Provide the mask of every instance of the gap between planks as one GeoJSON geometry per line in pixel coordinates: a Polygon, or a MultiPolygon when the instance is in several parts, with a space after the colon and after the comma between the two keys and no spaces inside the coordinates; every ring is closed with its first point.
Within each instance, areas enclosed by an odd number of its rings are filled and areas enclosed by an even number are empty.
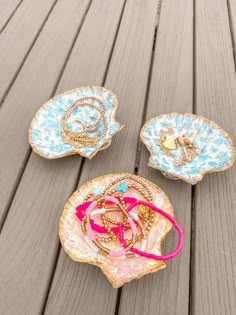
{"type": "MultiPolygon", "coordinates": [[[[228,14],[229,26],[231,38],[232,44],[232,50],[234,61],[235,71],[236,73],[236,37],[235,39],[236,33],[236,24],[234,25],[233,17],[232,14],[233,14],[232,11],[234,8],[231,8],[231,4],[230,0],[226,0],[227,2],[227,8],[228,14]],[[235,25],[235,30],[234,28],[235,25]]],[[[236,10],[236,5],[235,8],[236,10]]],[[[236,14],[235,15],[236,17],[236,14]]]]}
{"type": "Polygon", "coordinates": [[[12,11],[9,16],[6,20],[4,24],[2,26],[0,30],[0,36],[1,34],[7,26],[11,19],[14,15],[17,10],[20,6],[22,4],[23,0],[21,0],[12,11]]]}
{"type": "MultiPolygon", "coordinates": [[[[164,0],[159,0],[158,3],[157,13],[156,18],[155,31],[154,29],[153,45],[151,59],[149,68],[149,72],[147,86],[146,92],[145,99],[143,114],[141,125],[142,126],[143,126],[146,120],[146,116],[148,103],[149,98],[150,86],[152,75],[153,66],[155,51],[156,45],[156,41],[161,12],[161,8],[162,2],[164,0]]],[[[138,174],[140,159],[142,143],[140,137],[139,137],[136,153],[135,169],[134,171],[135,175],[139,175],[138,174]]]]}
{"type": "MultiPolygon", "coordinates": [[[[192,186],[191,191],[191,217],[190,238],[190,257],[189,278],[189,300],[188,311],[190,315],[192,314],[194,301],[193,302],[194,296],[192,293],[192,289],[191,289],[193,285],[195,268],[194,267],[194,258],[193,260],[195,241],[195,186],[192,186]]],[[[193,94],[192,98],[193,106],[193,114],[196,114],[196,56],[195,52],[196,44],[196,20],[195,16],[196,6],[196,0],[193,0],[193,44],[192,42],[193,48],[193,84],[192,88],[193,94]]]]}

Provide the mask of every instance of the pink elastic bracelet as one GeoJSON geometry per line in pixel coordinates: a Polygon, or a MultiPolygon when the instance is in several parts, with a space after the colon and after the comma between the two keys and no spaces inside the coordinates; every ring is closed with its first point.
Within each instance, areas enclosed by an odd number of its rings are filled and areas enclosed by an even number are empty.
{"type": "MultiPolygon", "coordinates": [[[[183,232],[181,228],[173,217],[164,211],[158,208],[154,205],[151,203],[142,200],[138,200],[127,208],[127,212],[131,211],[132,209],[138,205],[142,205],[146,206],[150,208],[154,211],[160,214],[169,220],[174,226],[177,231],[179,236],[178,243],[176,248],[172,253],[164,255],[156,255],[151,253],[147,253],[138,249],[134,247],[131,248],[130,251],[143,257],[149,258],[157,260],[168,260],[173,258],[178,255],[181,250],[183,246],[184,236],[183,232]]],[[[122,244],[125,248],[127,247],[127,243],[125,241],[122,228],[122,224],[120,223],[118,224],[119,232],[119,239],[122,244]]]]}

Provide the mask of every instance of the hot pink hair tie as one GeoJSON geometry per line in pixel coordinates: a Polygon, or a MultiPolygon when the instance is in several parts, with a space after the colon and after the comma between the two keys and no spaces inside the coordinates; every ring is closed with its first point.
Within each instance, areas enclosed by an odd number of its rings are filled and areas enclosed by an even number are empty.
{"type": "MultiPolygon", "coordinates": [[[[154,205],[152,203],[146,202],[142,200],[138,200],[127,208],[127,212],[131,211],[132,209],[138,205],[142,205],[146,206],[150,208],[154,211],[160,214],[169,220],[173,225],[177,231],[179,236],[178,243],[176,248],[172,253],[164,255],[157,255],[150,253],[145,252],[134,247],[131,248],[130,251],[143,257],[149,258],[157,260],[168,260],[173,258],[178,255],[181,250],[183,246],[184,239],[184,235],[182,229],[174,218],[164,211],[158,208],[154,205]]],[[[124,236],[121,223],[119,223],[119,237],[120,241],[125,248],[127,247],[127,244],[124,239],[124,236]]]]}

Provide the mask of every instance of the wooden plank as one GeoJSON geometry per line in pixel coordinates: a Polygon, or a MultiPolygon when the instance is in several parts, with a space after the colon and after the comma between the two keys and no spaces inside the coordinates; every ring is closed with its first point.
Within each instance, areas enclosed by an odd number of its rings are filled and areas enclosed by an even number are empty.
{"type": "MultiPolygon", "coordinates": [[[[139,131],[141,126],[151,57],[154,34],[157,8],[157,1],[143,1],[131,0],[126,3],[124,14],[105,84],[106,87],[112,90],[117,94],[119,103],[118,120],[125,124],[125,129],[114,137],[111,147],[106,151],[101,152],[91,161],[85,160],[79,182],[79,185],[90,179],[100,175],[112,172],[127,171],[132,173],[135,167],[136,151],[139,138],[139,131]],[[142,42],[142,49],[139,48],[142,42]]],[[[73,263],[61,248],[61,252],[44,314],[56,314],[61,311],[64,314],[71,314],[75,313],[84,314],[113,314],[115,311],[115,298],[118,290],[113,289],[99,269],[85,264],[73,263]],[[111,297],[107,298],[107,294],[104,288],[109,291],[111,297]],[[86,279],[82,274],[87,273],[86,279]]]]}
{"type": "Polygon", "coordinates": [[[10,0],[12,1],[7,0],[4,0],[0,1],[0,33],[9,21],[14,13],[17,9],[20,4],[21,4],[22,0],[10,0]]]}
{"type": "Polygon", "coordinates": [[[3,31],[0,37],[0,67],[1,71],[0,90],[0,104],[3,99],[13,80],[16,75],[35,40],[42,27],[56,0],[43,0],[39,1],[35,0],[25,0],[15,13],[7,27],[3,31]]]}
{"type": "Polygon", "coordinates": [[[234,56],[234,61],[236,65],[236,1],[232,0],[227,0],[228,6],[229,21],[231,29],[231,33],[233,46],[234,56]]]}
{"type": "MultiPolygon", "coordinates": [[[[42,312],[47,294],[48,287],[57,257],[59,244],[58,235],[58,222],[65,202],[75,188],[81,159],[77,156],[65,158],[56,161],[46,160],[32,153],[11,207],[9,214],[3,228],[0,238],[0,276],[1,280],[0,287],[0,313],[21,314],[38,314],[42,312]]],[[[89,10],[79,36],[76,41],[61,82],[56,92],[72,88],[74,83],[84,80],[84,84],[92,83],[92,80],[102,83],[106,69],[122,10],[123,2],[114,0],[94,0],[89,10]],[[88,64],[88,58],[91,66],[83,71],[81,65],[88,64]],[[95,55],[94,51],[100,44],[102,48],[97,50],[95,55]],[[104,64],[98,70],[96,66],[100,63],[104,64]]],[[[30,103],[33,109],[28,108],[25,112],[25,124],[21,127],[26,130],[17,141],[23,141],[27,134],[28,122],[32,117],[32,110],[36,111],[39,101],[30,103]]],[[[74,10],[67,20],[71,21],[75,18],[79,25],[80,11],[74,10]]],[[[102,292],[112,302],[113,293],[108,285],[102,292]]],[[[62,20],[65,11],[61,10],[57,17],[58,21],[62,20]]],[[[57,45],[57,51],[62,49],[63,43],[57,45]]],[[[55,57],[54,48],[51,54],[55,57]]],[[[69,2],[64,1],[65,6],[69,2]]],[[[50,38],[50,30],[47,34],[50,38]]],[[[22,108],[27,105],[22,104],[22,108]]]]}
{"type": "MultiPolygon", "coordinates": [[[[195,208],[195,237],[194,268],[192,314],[236,314],[236,297],[235,293],[236,281],[236,253],[235,249],[236,239],[236,232],[235,228],[236,216],[235,210],[236,202],[235,195],[236,176],[235,167],[223,173],[210,174],[196,187],[195,196],[196,201],[195,208]]],[[[236,115],[235,105],[236,101],[236,81],[226,1],[220,0],[209,1],[199,0],[196,4],[196,111],[215,121],[229,132],[235,142],[236,127],[235,123],[236,115]]]]}
{"type": "Polygon", "coordinates": [[[27,134],[30,122],[38,107],[46,101],[54,91],[56,83],[61,74],[65,62],[89,4],[90,0],[71,1],[70,5],[64,0],[60,0],[57,4],[27,59],[0,112],[0,140],[1,144],[0,157],[1,161],[0,174],[0,196],[1,200],[0,217],[0,227],[3,220],[13,195],[26,160],[30,151],[27,134]]]}
{"type": "MultiPolygon", "coordinates": [[[[149,154],[142,144],[138,173],[139,174],[151,180],[161,187],[162,187],[169,197],[175,210],[175,216],[183,228],[185,235],[185,241],[183,250],[180,255],[172,261],[166,261],[167,265],[165,269],[153,274],[148,275],[136,282],[129,284],[123,288],[120,303],[120,315],[125,314],[188,314],[189,292],[190,245],[191,223],[191,186],[181,181],[172,181],[163,177],[159,171],[149,168],[147,165],[149,154]]],[[[193,80],[193,28],[192,24],[193,12],[193,2],[186,0],[167,0],[162,2],[160,14],[159,27],[158,25],[154,60],[146,115],[145,119],[147,120],[160,114],[171,112],[192,112],[192,106],[193,102],[192,98],[193,92],[192,88],[193,80]]],[[[172,231],[167,237],[164,248],[164,252],[171,252],[176,245],[177,241],[177,235],[172,231]]]]}

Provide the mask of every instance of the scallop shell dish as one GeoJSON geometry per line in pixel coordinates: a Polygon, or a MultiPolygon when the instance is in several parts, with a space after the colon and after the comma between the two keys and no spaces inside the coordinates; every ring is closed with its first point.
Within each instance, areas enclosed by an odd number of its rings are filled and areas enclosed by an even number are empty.
{"type": "Polygon", "coordinates": [[[173,216],[173,208],[166,194],[157,186],[151,182],[141,177],[125,173],[110,174],[91,180],[80,187],[70,198],[67,202],[60,220],[59,234],[62,245],[67,254],[75,261],[89,263],[99,267],[114,287],[119,287],[128,282],[165,267],[165,261],[174,257],[181,251],[183,243],[183,233],[173,216]],[[178,231],[179,239],[176,249],[170,254],[162,255],[161,247],[162,243],[172,226],[178,231]]]}
{"type": "Polygon", "coordinates": [[[159,170],[167,177],[173,179],[181,179],[191,184],[195,184],[203,178],[204,174],[212,172],[225,170],[234,164],[235,157],[235,149],[232,141],[227,133],[219,126],[214,122],[200,116],[188,113],[171,113],[158,116],[145,123],[141,131],[141,137],[142,141],[151,153],[148,164],[149,166],[159,170]]]}
{"type": "Polygon", "coordinates": [[[29,131],[29,141],[34,151],[41,156],[50,159],[54,159],[77,153],[84,157],[91,159],[95,156],[98,151],[106,148],[110,145],[112,136],[116,133],[123,127],[115,120],[115,116],[118,104],[116,96],[110,91],[102,87],[88,86],[75,89],[56,96],[51,99],[39,109],[32,121],[29,131]]]}

